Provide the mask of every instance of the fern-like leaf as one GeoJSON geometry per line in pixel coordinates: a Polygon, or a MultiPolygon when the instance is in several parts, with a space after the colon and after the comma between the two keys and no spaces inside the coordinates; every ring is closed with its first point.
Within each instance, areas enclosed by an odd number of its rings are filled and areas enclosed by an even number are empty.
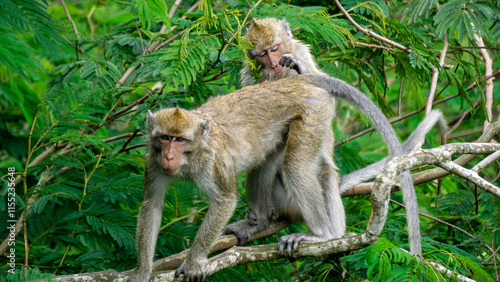
{"type": "Polygon", "coordinates": [[[453,0],[441,6],[439,10],[434,17],[434,20],[437,25],[436,30],[437,37],[442,37],[446,31],[450,34],[457,32],[459,40],[462,41],[466,35],[470,40],[474,40],[474,34],[481,36],[488,34],[487,30],[483,22],[485,20],[491,19],[494,14],[492,9],[487,5],[466,0],[453,0]]]}

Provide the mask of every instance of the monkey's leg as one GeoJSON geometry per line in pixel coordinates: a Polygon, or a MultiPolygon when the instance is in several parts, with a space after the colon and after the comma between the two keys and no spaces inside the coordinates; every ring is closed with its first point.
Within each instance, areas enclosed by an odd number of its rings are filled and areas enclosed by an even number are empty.
{"type": "Polygon", "coordinates": [[[343,236],[346,230],[345,211],[339,190],[339,181],[338,170],[333,161],[331,155],[326,155],[323,159],[319,177],[324,197],[324,201],[328,217],[328,224],[321,227],[325,229],[324,233],[329,233],[333,235],[333,238],[339,238],[343,236]]]}
{"type": "Polygon", "coordinates": [[[302,119],[298,119],[292,122],[290,126],[290,130],[286,146],[286,152],[283,165],[284,169],[285,187],[290,197],[298,207],[309,230],[308,234],[300,233],[292,234],[281,238],[278,246],[280,253],[284,253],[285,248],[290,256],[296,249],[301,241],[325,241],[334,238],[335,234],[323,226],[330,224],[327,205],[330,201],[327,201],[318,176],[321,170],[322,152],[323,148],[322,143],[324,141],[321,135],[316,132],[321,126],[321,124],[328,124],[321,119],[314,121],[308,121],[308,115],[303,115],[302,119]]]}
{"type": "Polygon", "coordinates": [[[209,252],[215,240],[220,234],[224,226],[230,218],[235,207],[237,199],[236,194],[223,194],[221,193],[217,200],[213,199],[211,201],[208,212],[199,229],[192,246],[189,251],[186,259],[176,271],[175,276],[177,277],[181,274],[185,274],[185,281],[203,281],[205,277],[205,266],[209,252]]]}
{"type": "Polygon", "coordinates": [[[276,189],[283,189],[280,178],[278,176],[278,170],[281,166],[282,154],[283,150],[278,150],[266,158],[266,162],[250,171],[247,175],[247,183],[246,187],[248,200],[248,208],[245,220],[241,220],[227,226],[223,234],[234,234],[237,236],[239,245],[245,245],[250,236],[267,228],[270,224],[272,220],[276,220],[278,215],[278,207],[274,200],[273,192],[276,189]]]}
{"type": "Polygon", "coordinates": [[[138,219],[136,239],[137,243],[138,261],[137,266],[131,278],[131,281],[148,281],[152,271],[154,252],[158,233],[161,222],[162,210],[164,202],[165,193],[169,183],[168,179],[160,172],[149,172],[146,167],[144,183],[144,199],[141,206],[138,219]]]}

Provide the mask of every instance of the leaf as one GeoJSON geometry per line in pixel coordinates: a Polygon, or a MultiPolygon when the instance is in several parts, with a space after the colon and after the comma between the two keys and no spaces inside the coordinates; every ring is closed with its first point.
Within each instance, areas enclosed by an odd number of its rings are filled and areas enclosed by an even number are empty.
{"type": "Polygon", "coordinates": [[[462,41],[466,35],[470,41],[474,41],[474,33],[478,32],[480,36],[483,34],[488,34],[483,22],[488,19],[492,18],[494,14],[492,9],[488,6],[484,4],[472,2],[467,0],[452,0],[439,7],[440,9],[433,18],[437,25],[436,30],[437,37],[443,37],[445,32],[451,35],[458,31],[458,41],[462,41]],[[477,18],[479,18],[484,20],[478,21],[477,18]]]}
{"type": "Polygon", "coordinates": [[[438,0],[422,0],[420,1],[413,1],[411,2],[406,6],[402,8],[404,15],[408,15],[410,16],[408,22],[411,23],[409,24],[418,22],[422,17],[427,18],[429,18],[430,14],[436,9],[436,5],[438,2],[438,0]]]}

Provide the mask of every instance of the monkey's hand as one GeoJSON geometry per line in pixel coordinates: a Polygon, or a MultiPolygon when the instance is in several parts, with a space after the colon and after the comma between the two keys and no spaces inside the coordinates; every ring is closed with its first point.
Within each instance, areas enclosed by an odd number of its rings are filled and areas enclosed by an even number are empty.
{"type": "Polygon", "coordinates": [[[284,54],[281,58],[279,64],[282,66],[290,68],[295,70],[298,74],[302,74],[309,73],[310,71],[306,65],[302,63],[298,57],[293,54],[284,54]]]}
{"type": "Polygon", "coordinates": [[[176,270],[175,275],[175,277],[179,277],[182,274],[184,274],[184,281],[195,282],[200,282],[204,281],[205,277],[205,267],[207,260],[205,257],[204,259],[200,259],[194,260],[190,263],[187,263],[187,260],[182,263],[180,267],[176,270]]]}

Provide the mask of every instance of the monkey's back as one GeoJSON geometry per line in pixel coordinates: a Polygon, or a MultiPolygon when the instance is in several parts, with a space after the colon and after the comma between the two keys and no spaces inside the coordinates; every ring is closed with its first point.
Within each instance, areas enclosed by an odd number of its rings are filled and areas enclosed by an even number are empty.
{"type": "Polygon", "coordinates": [[[302,121],[307,126],[330,126],[332,107],[330,95],[325,91],[310,84],[307,76],[296,76],[269,83],[245,87],[230,94],[213,97],[194,111],[212,122],[213,130],[216,130],[228,150],[235,155],[235,163],[237,172],[249,170],[248,164],[257,165],[264,161],[267,155],[285,144],[292,121],[302,121]]]}

